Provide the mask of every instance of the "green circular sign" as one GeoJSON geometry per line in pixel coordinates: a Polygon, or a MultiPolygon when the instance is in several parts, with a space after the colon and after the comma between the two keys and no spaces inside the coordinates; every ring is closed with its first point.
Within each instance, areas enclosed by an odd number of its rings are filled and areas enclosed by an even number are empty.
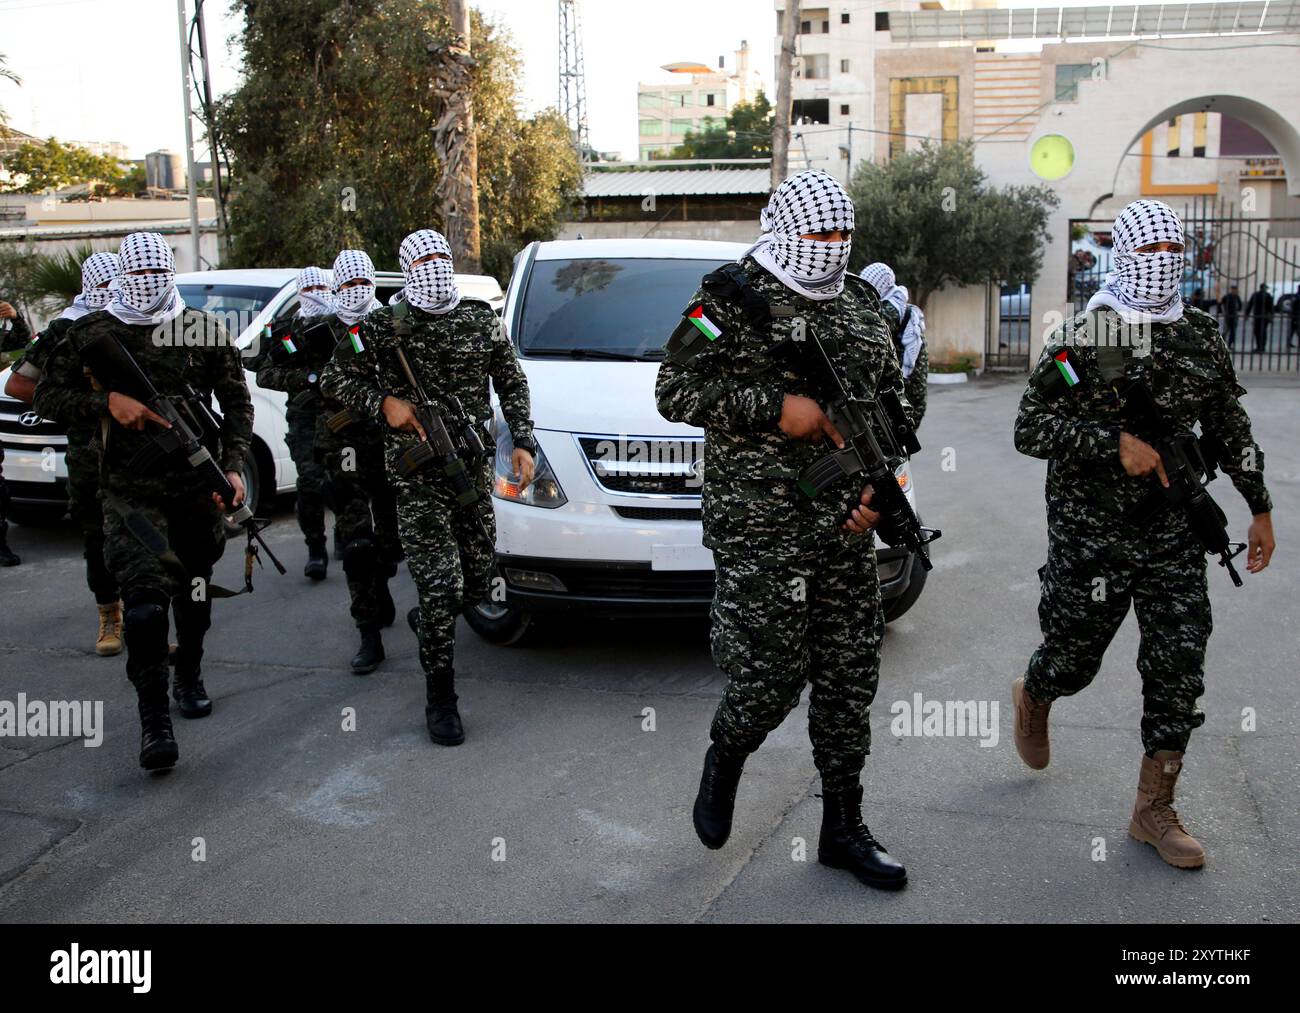
{"type": "Polygon", "coordinates": [[[1063,178],[1072,170],[1075,158],[1074,147],[1065,136],[1058,134],[1050,134],[1039,137],[1033,144],[1030,154],[1031,169],[1041,179],[1051,181],[1063,178]]]}

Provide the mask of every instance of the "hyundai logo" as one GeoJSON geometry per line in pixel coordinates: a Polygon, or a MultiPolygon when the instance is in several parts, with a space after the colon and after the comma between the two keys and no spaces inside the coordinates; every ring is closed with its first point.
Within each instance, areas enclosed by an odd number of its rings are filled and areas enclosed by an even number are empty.
{"type": "Polygon", "coordinates": [[[30,411],[22,413],[19,417],[20,424],[26,427],[35,427],[41,424],[43,420],[41,416],[34,412],[30,411]]]}

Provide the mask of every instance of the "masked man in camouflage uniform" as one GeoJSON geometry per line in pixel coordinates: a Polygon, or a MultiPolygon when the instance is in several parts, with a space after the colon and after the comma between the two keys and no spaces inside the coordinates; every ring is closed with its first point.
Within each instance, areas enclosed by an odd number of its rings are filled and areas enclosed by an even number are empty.
{"type": "Polygon", "coordinates": [[[657,382],[658,409],[665,418],[705,429],[704,544],[714,551],[717,579],[711,638],[714,659],[729,679],[714,718],[694,815],[696,830],[706,847],[720,848],[729,836],[742,765],[798,703],[805,684],[811,683],[809,731],[825,801],[818,860],[850,871],[867,885],[897,889],[906,883],[906,870],[876,841],[862,821],[860,776],[870,744],[869,708],[876,691],[884,624],[871,528],[880,518],[870,508],[872,493],[849,477],[811,501],[795,485],[805,467],[826,454],[825,437],[842,447],[842,438],[819,404],[827,394],[812,383],[800,352],[807,330],[838,346],[837,365],[866,400],[882,389],[900,389],[903,383],[885,324],[872,304],[844,285],[854,219],[853,204],[838,182],[820,170],[791,176],[777,188],[762,216],[763,237],[740,260],[744,285],[720,286],[710,274],[672,337],[657,382]],[[686,340],[697,327],[708,340],[686,340]]]}
{"type": "Polygon", "coordinates": [[[331,328],[325,319],[334,315],[334,305],[328,278],[323,270],[315,266],[302,269],[297,280],[299,306],[287,328],[272,328],[269,347],[262,351],[257,368],[257,384],[263,388],[287,393],[287,443],[297,471],[297,518],[308,547],[308,559],[303,575],[314,581],[326,580],[329,557],[326,540],[324,508],[326,478],[324,466],[316,451],[316,439],[325,405],[319,391],[319,374],[337,342],[339,328],[331,328]]]}
{"type": "Polygon", "coordinates": [[[251,440],[253,410],[240,353],[216,317],[186,308],[176,288],[173,256],[162,235],[134,232],[120,246],[122,276],[109,306],[77,320],[53,351],[35,393],[36,411],[70,426],[102,421],[102,486],[105,522],[105,557],[123,592],[128,675],[137,690],[142,728],[140,765],[149,771],[173,766],[179,755],[168,710],[168,608],[174,616],[177,644],[173,693],[183,718],[203,718],[213,707],[200,676],[203,642],[211,620],[210,577],[224,550],[223,509],[240,505],[244,494],[242,471],[251,440]],[[215,395],[223,417],[219,447],[212,451],[235,492],[234,503],[224,504],[208,490],[188,463],[171,454],[143,471],[131,461],[167,423],[136,399],[103,387],[109,378],[87,378],[80,352],[98,337],[116,337],[164,396],[184,397],[186,384],[204,401],[215,395]]]}
{"type": "MultiPolygon", "coordinates": [[[[28,323],[11,304],[0,300],[0,352],[16,352],[22,349],[31,341],[32,333],[28,323]]],[[[8,524],[7,520],[10,496],[9,490],[3,474],[4,448],[0,443],[0,567],[13,567],[21,564],[21,559],[10,550],[7,541],[8,524]]]]}
{"type": "Polygon", "coordinates": [[[489,380],[497,395],[514,444],[512,463],[522,489],[532,482],[535,452],[527,383],[511,345],[502,335],[497,317],[487,303],[460,297],[449,247],[442,234],[424,229],[405,238],[398,254],[406,283],[401,299],[365,318],[352,341],[341,345],[323,377],[325,392],[368,418],[387,422],[387,470],[398,491],[400,534],[420,601],[417,618],[421,662],[426,675],[426,724],[433,742],[451,747],[465,741],[454,678],[455,619],[464,607],[487,597],[494,556],[495,527],[490,498],[491,466],[489,457],[464,461],[480,499],[468,507],[458,506],[449,481],[436,467],[404,476],[400,458],[428,437],[412,406],[418,398],[396,356],[400,347],[423,390],[447,409],[457,399],[470,425],[481,431],[491,416],[489,380]]]}
{"type": "MultiPolygon", "coordinates": [[[[350,663],[354,675],[371,674],[386,657],[380,631],[394,622],[395,606],[388,586],[402,557],[397,527],[395,492],[384,472],[384,429],[382,423],[347,406],[327,393],[316,431],[316,453],[325,470],[325,500],[334,513],[344,551],[344,568],[351,600],[351,614],[361,635],[361,647],[350,663]]],[[[337,341],[347,341],[367,315],[382,308],[375,298],[375,270],[370,257],[360,250],[343,250],[333,264],[334,313],[320,318],[331,328],[337,341]]],[[[312,341],[310,349],[299,352],[311,360],[297,370],[304,379],[311,373],[321,375],[333,352],[326,342],[312,341]]]]}
{"type": "Polygon", "coordinates": [[[907,288],[897,284],[893,269],[883,262],[876,262],[864,268],[856,280],[868,283],[881,300],[883,314],[892,336],[904,378],[904,391],[914,412],[915,426],[919,427],[926,411],[928,396],[928,353],[925,341],[925,318],[922,310],[909,302],[910,295],[907,288]]]}
{"type": "Polygon", "coordinates": [[[1054,700],[1079,692],[1096,677],[1105,651],[1132,605],[1142,633],[1138,659],[1144,698],[1141,733],[1144,750],[1130,834],[1154,847],[1166,862],[1186,869],[1204,865],[1205,850],[1182,826],[1172,803],[1190,733],[1205,720],[1197,702],[1204,692],[1204,655],[1212,626],[1205,552],[1180,509],[1167,508],[1139,519],[1135,511],[1169,481],[1159,452],[1137,436],[1126,412],[1128,383],[1143,383],[1174,432],[1189,432],[1199,420],[1203,436],[1219,444],[1219,462],[1255,515],[1249,532],[1247,569],[1255,575],[1267,567],[1274,548],[1270,499],[1263,480],[1263,454],[1254,442],[1229,353],[1212,316],[1182,304],[1178,287],[1183,270],[1184,230],[1174,211],[1158,201],[1142,200],[1127,206],[1114,223],[1114,270],[1083,313],[1052,334],[1022,400],[1015,426],[1015,445],[1024,454],[1049,461],[1047,487],[1049,549],[1039,610],[1043,641],[1030,660],[1026,676],[1013,685],[1016,748],[1029,767],[1042,770],[1049,762],[1048,714],[1054,700]]]}
{"type": "MultiPolygon", "coordinates": [[[[100,612],[95,652],[101,656],[115,656],[122,652],[122,613],[118,583],[105,563],[103,511],[99,496],[99,471],[98,424],[92,420],[69,426],[67,430],[66,462],[71,510],[82,531],[88,584],[100,612]]],[[[70,306],[31,342],[23,357],[13,368],[6,390],[9,395],[30,404],[49,357],[75,321],[106,306],[113,296],[110,287],[121,274],[119,257],[112,253],[96,253],[87,258],[81,267],[83,289],[70,306]]]]}

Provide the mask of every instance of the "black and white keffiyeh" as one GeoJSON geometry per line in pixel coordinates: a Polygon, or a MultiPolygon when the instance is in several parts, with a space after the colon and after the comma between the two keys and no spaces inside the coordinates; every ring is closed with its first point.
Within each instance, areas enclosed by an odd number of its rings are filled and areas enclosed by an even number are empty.
{"type": "Polygon", "coordinates": [[[440,315],[451,311],[460,303],[461,297],[456,281],[450,246],[443,235],[433,230],[423,229],[408,235],[401,244],[399,250],[399,263],[405,277],[405,286],[402,296],[413,305],[428,313],[440,315]],[[441,254],[440,258],[419,265],[415,262],[434,254],[441,254]]]}
{"type": "Polygon", "coordinates": [[[175,264],[172,252],[162,235],[155,233],[139,232],[127,235],[119,246],[121,275],[106,310],[123,323],[131,325],[155,325],[175,319],[186,307],[175,286],[175,264]],[[137,271],[149,271],[158,273],[132,274],[137,271]]]}
{"type": "Polygon", "coordinates": [[[329,278],[324,270],[314,265],[301,270],[297,279],[297,287],[299,298],[299,315],[305,318],[312,318],[333,313],[335,309],[329,278]],[[324,291],[307,291],[323,286],[324,291]]]}
{"type": "Polygon", "coordinates": [[[92,254],[84,261],[81,268],[83,290],[60,316],[65,319],[75,320],[89,313],[105,308],[112,299],[116,286],[112,284],[121,276],[121,261],[117,254],[106,252],[92,254]]]}
{"type": "Polygon", "coordinates": [[[351,327],[374,309],[380,308],[380,304],[375,298],[375,269],[370,257],[362,250],[342,250],[333,264],[333,288],[334,311],[340,320],[351,327]],[[343,288],[344,284],[357,279],[364,279],[368,284],[343,288]]]}
{"type": "Polygon", "coordinates": [[[883,301],[893,306],[901,319],[905,312],[910,297],[907,287],[896,284],[896,277],[892,267],[882,262],[876,262],[865,267],[860,273],[861,278],[871,284],[883,301]]]}
{"type": "Polygon", "coordinates": [[[899,339],[902,347],[902,359],[901,366],[904,379],[909,378],[914,370],[924,341],[925,327],[925,319],[923,311],[915,305],[909,305],[905,309],[906,324],[899,339]]]}
{"type": "Polygon", "coordinates": [[[1156,200],[1140,199],[1124,208],[1114,222],[1112,271],[1107,275],[1102,287],[1088,303],[1088,311],[1103,308],[1114,309],[1126,323],[1171,323],[1182,318],[1183,312],[1180,284],[1185,264],[1184,253],[1137,253],[1141,247],[1160,242],[1185,244],[1183,225],[1177,215],[1168,205],[1156,200]]]}
{"type": "Polygon", "coordinates": [[[852,241],[830,243],[801,239],[804,234],[835,231],[851,232],[854,226],[854,209],[848,194],[835,178],[820,170],[808,170],[788,178],[777,187],[761,215],[760,225],[764,235],[741,257],[750,256],[790,289],[811,299],[822,301],[833,299],[842,294],[852,241]]]}

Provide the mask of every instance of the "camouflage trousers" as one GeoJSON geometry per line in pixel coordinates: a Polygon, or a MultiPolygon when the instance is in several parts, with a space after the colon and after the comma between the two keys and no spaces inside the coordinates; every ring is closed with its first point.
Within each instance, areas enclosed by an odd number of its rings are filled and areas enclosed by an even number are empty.
{"type": "Polygon", "coordinates": [[[1048,562],[1039,572],[1042,588],[1039,612],[1043,641],[1029,661],[1025,689],[1038,700],[1049,701],[1076,693],[1089,685],[1098,673],[1105,652],[1131,608],[1135,611],[1141,636],[1137,665],[1141,677],[1144,704],[1141,725],[1142,744],[1149,754],[1162,749],[1184,752],[1192,731],[1205,721],[1197,702],[1204,692],[1204,657],[1212,626],[1204,550],[1193,539],[1166,540],[1160,550],[1116,542],[1106,545],[1070,537],[1057,530],[1050,535],[1048,562]]]}
{"type": "Polygon", "coordinates": [[[206,585],[225,549],[224,518],[205,490],[178,495],[142,495],[123,491],[118,494],[165,539],[169,554],[162,558],[131,534],[122,515],[108,503],[104,510],[105,560],[120,586],[126,614],[127,672],[137,686],[167,682],[168,631],[165,616],[169,606],[174,616],[177,645],[175,662],[177,674],[197,673],[203,654],[203,641],[211,621],[211,599],[206,585]],[[134,622],[138,610],[161,607],[163,616],[162,622],[134,622]],[[197,579],[204,583],[196,589],[197,579]]]}
{"type": "Polygon", "coordinates": [[[104,511],[100,498],[100,458],[94,430],[70,429],[67,435],[66,463],[72,516],[82,531],[87,583],[98,605],[116,604],[120,596],[119,586],[105,559],[104,511]]]}
{"type": "Polygon", "coordinates": [[[454,647],[456,619],[465,605],[479,602],[488,596],[494,563],[495,522],[490,499],[484,497],[475,508],[488,536],[474,523],[472,511],[454,506],[441,490],[405,482],[400,486],[398,516],[407,565],[417,588],[419,599],[419,644],[421,664],[425,672],[430,700],[444,698],[454,692],[454,647]]]}
{"type": "Polygon", "coordinates": [[[325,537],[325,469],[315,452],[318,412],[289,411],[286,442],[298,474],[296,489],[297,494],[296,513],[300,528],[307,541],[323,541],[325,537]]]}
{"type": "Polygon", "coordinates": [[[395,493],[385,474],[383,439],[376,425],[362,422],[339,434],[330,431],[322,416],[317,427],[315,450],[325,476],[324,499],[334,514],[337,533],[344,549],[344,568],[350,595],[350,614],[361,631],[377,631],[380,627],[380,587],[395,575],[402,555],[398,532],[395,493]]]}
{"type": "Polygon", "coordinates": [[[729,678],[711,727],[711,739],[722,752],[742,756],[754,752],[798,704],[805,684],[811,684],[808,719],[814,759],[825,791],[843,791],[857,785],[870,745],[869,710],[877,689],[884,622],[874,550],[862,539],[837,555],[774,564],[742,555],[715,553],[717,587],[712,609],[711,645],[715,663],[729,678]]]}

